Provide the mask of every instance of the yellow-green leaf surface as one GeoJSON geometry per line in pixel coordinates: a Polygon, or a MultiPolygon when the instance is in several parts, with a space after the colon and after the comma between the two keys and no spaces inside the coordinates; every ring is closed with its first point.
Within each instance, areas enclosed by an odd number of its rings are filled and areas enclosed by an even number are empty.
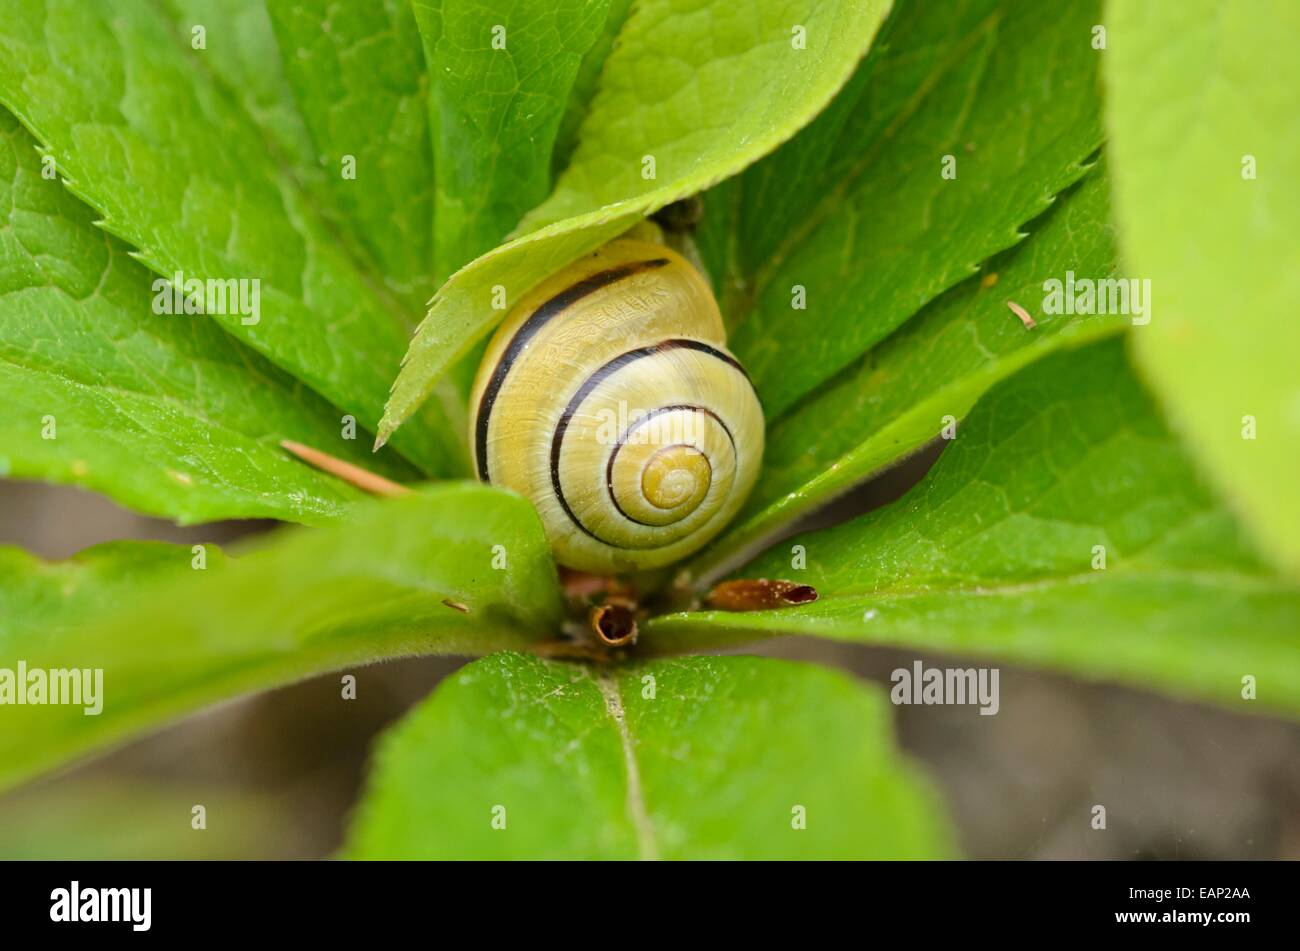
{"type": "Polygon", "coordinates": [[[1294,577],[1300,577],[1300,326],[1295,314],[1300,295],[1300,53],[1300,5],[1288,0],[1126,0],[1108,4],[1107,114],[1116,187],[1116,207],[1126,265],[1133,276],[1150,281],[1154,303],[1152,322],[1134,335],[1134,354],[1178,431],[1266,553],[1294,577]]]}
{"type": "MultiPolygon", "coordinates": [[[[103,227],[135,249],[138,258],[157,274],[201,280],[258,280],[259,312],[212,315],[214,321],[367,426],[379,417],[388,383],[417,315],[380,291],[382,282],[362,269],[298,184],[277,162],[265,135],[203,63],[212,50],[194,48],[156,4],[66,0],[1,0],[0,7],[0,99],[48,149],[70,188],[99,212],[103,227]]],[[[433,405],[396,447],[430,472],[455,471],[464,436],[433,405]]]]}
{"type": "Polygon", "coordinates": [[[605,61],[612,49],[632,8],[633,0],[594,0],[605,7],[606,11],[602,31],[584,55],[574,78],[568,101],[556,135],[551,165],[557,174],[567,167],[577,143],[579,131],[591,109],[592,102],[605,61]]]}
{"type": "Polygon", "coordinates": [[[135,510],[184,522],[256,517],[318,523],[343,515],[362,493],[291,458],[278,443],[293,438],[402,480],[416,477],[414,468],[371,457],[364,436],[347,440],[340,411],[201,316],[163,316],[152,311],[151,273],[130,258],[126,245],[93,226],[93,214],[55,179],[45,177],[34,139],[0,109],[0,400],[0,476],[65,482],[100,491],[135,510]]]}
{"type": "Polygon", "coordinates": [[[645,0],[634,5],[607,60],[571,162],[549,199],[521,225],[522,236],[484,255],[460,270],[441,288],[411,344],[379,427],[382,442],[421,405],[440,376],[489,332],[505,313],[492,307],[494,286],[504,288],[507,302],[514,301],[547,275],[627,229],[650,212],[735,174],[794,134],[821,110],[849,76],[870,43],[888,6],[885,0],[749,0],[645,0]],[[807,30],[805,48],[798,48],[793,31],[797,25],[807,30]]]}
{"type": "Polygon", "coordinates": [[[924,481],[900,501],[836,528],[794,537],[745,568],[743,576],[792,578],[817,587],[818,602],[777,612],[680,614],[652,620],[642,642],[652,650],[716,646],[765,635],[796,632],[855,642],[907,646],[1032,665],[1215,701],[1242,712],[1300,710],[1300,588],[1273,575],[1250,551],[1228,511],[1201,482],[1130,371],[1119,340],[1046,357],[986,394],[924,481]],[[794,566],[795,545],[802,546],[806,568],[794,566]]]}
{"type": "Polygon", "coordinates": [[[762,473],[743,511],[722,536],[686,566],[692,582],[702,588],[758,551],[794,520],[813,511],[844,491],[935,439],[949,422],[964,417],[988,388],[1044,355],[1124,331],[1131,323],[1130,316],[1045,313],[1044,282],[1065,279],[1067,271],[1090,280],[1105,280],[1115,271],[1116,259],[1105,168],[1098,168],[1029,227],[1030,235],[1023,243],[987,261],[981,273],[943,295],[904,326],[790,412],[769,425],[762,473]],[[1037,326],[1028,329],[1008,306],[1011,301],[1031,312],[1037,326]]]}
{"type": "Polygon", "coordinates": [[[346,525],[321,529],[284,529],[241,557],[231,558],[209,546],[200,570],[191,547],[124,542],[95,547],[67,561],[47,563],[14,548],[0,548],[0,670],[102,669],[101,712],[90,716],[78,705],[2,705],[0,713],[0,788],[219,700],[339,668],[402,655],[484,652],[553,636],[562,611],[555,569],[538,520],[524,500],[486,487],[454,483],[359,508],[346,525]]]}
{"type": "Polygon", "coordinates": [[[172,28],[185,42],[192,42],[198,28],[202,27],[207,48],[214,54],[204,60],[205,64],[263,131],[277,153],[301,180],[321,191],[324,181],[310,138],[286,76],[264,0],[164,0],[166,10],[170,13],[172,28]]]}
{"type": "MultiPolygon", "coordinates": [[[[427,113],[428,82],[422,51],[409,0],[369,0],[363,4],[329,0],[265,0],[288,83],[308,133],[331,207],[338,210],[349,238],[362,245],[366,261],[407,307],[422,308],[436,288],[433,270],[433,161],[427,113]]],[[[263,0],[241,0],[244,6],[258,6],[263,0]]]]}
{"type": "Polygon", "coordinates": [[[744,286],[728,307],[738,310],[730,345],[749,372],[771,420],[881,340],[943,291],[974,274],[984,259],[1021,241],[1024,224],[1042,213],[1062,189],[1079,179],[1101,140],[1099,80],[1102,54],[1091,47],[1091,29],[1100,19],[1099,1],[1045,3],[1034,0],[956,0],[942,4],[900,1],[872,52],[837,101],[802,135],[742,176],[736,227],[736,280],[744,286]]]}
{"type": "Polygon", "coordinates": [[[440,281],[470,261],[495,247],[516,227],[525,213],[548,196],[552,181],[552,152],[581,66],[604,28],[610,0],[416,0],[414,7],[430,69],[433,136],[436,176],[435,269],[440,281]]]}
{"type": "Polygon", "coordinates": [[[949,854],[949,835],[937,797],[893,748],[888,704],[882,692],[825,669],[769,659],[738,657],[680,658],[602,670],[501,652],[476,662],[452,677],[380,743],[368,796],[360,806],[345,855],[368,859],[650,859],[935,858],[949,854]]]}

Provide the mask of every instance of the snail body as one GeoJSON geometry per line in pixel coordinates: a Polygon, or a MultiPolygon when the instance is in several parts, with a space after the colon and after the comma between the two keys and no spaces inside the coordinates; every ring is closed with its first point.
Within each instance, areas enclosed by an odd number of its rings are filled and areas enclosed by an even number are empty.
{"type": "Polygon", "coordinates": [[[756,480],[764,442],[763,412],[745,371],[725,347],[725,329],[706,279],[684,258],[664,245],[620,237],[551,276],[519,301],[490,342],[475,381],[470,404],[470,441],[480,480],[515,491],[534,503],[559,564],[596,574],[660,567],[693,553],[715,536],[739,510],[756,480]]]}

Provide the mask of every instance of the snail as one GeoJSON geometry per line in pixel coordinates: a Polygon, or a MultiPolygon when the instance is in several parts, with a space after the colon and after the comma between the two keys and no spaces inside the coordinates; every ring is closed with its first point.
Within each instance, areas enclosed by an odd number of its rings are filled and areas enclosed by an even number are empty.
{"type": "Polygon", "coordinates": [[[474,468],[481,481],[517,492],[533,502],[559,564],[582,571],[606,574],[666,566],[700,549],[732,519],[755,484],[763,449],[764,425],[761,406],[744,368],[726,349],[724,324],[710,287],[695,265],[666,245],[624,235],[562,269],[520,298],[490,341],[472,389],[468,428],[474,468]]]}
{"type": "MultiPolygon", "coordinates": [[[[489,343],[474,382],[469,407],[469,443],[479,480],[514,491],[530,500],[539,515],[558,564],[603,576],[665,566],[694,553],[720,532],[744,503],[756,480],[764,446],[764,422],[760,403],[746,372],[726,347],[723,321],[711,289],[698,268],[667,244],[658,226],[647,222],[551,275],[517,302],[489,343]]],[[[289,453],[366,491],[383,496],[405,495],[410,489],[309,446],[284,439],[281,444],[289,453]]]]}

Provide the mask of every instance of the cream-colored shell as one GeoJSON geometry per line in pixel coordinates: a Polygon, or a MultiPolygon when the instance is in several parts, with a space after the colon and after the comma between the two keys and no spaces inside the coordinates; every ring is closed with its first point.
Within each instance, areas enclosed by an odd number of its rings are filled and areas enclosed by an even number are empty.
{"type": "Polygon", "coordinates": [[[724,325],[708,284],[689,262],[663,245],[627,238],[615,240],[544,281],[515,306],[490,343],[475,382],[471,403],[470,440],[479,476],[528,497],[538,511],[559,563],[594,573],[612,573],[667,565],[699,549],[729,522],[752,489],[763,451],[764,429],[761,407],[748,379],[725,347],[724,325]]]}

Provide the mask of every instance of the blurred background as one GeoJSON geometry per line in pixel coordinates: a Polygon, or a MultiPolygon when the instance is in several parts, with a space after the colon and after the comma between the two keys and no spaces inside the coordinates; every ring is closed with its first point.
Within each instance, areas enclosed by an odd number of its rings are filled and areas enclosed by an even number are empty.
{"type": "MultiPolygon", "coordinates": [[[[974,706],[895,706],[898,742],[929,774],[946,799],[965,855],[973,858],[1300,859],[1300,724],[1263,717],[1246,717],[1131,690],[1001,666],[999,714],[981,717],[974,706]],[[1106,807],[1107,829],[1091,828],[1092,806],[1106,807]]],[[[0,858],[324,858],[334,853],[364,781],[372,741],[465,660],[415,659],[357,669],[357,700],[340,699],[340,672],[206,711],[108,754],[0,796],[0,858]],[[207,831],[191,830],[191,808],[198,803],[206,808],[207,831]]],[[[0,481],[0,544],[20,545],[49,559],[64,558],[94,543],[122,538],[221,543],[276,527],[273,523],[224,523],[185,529],[127,512],[106,500],[77,489],[0,481]]],[[[787,638],[748,651],[833,665],[888,688],[891,670],[913,664],[988,666],[976,659],[787,638]]],[[[922,475],[939,453],[936,448],[873,481],[804,527],[847,517],[897,498],[922,475]]]]}

